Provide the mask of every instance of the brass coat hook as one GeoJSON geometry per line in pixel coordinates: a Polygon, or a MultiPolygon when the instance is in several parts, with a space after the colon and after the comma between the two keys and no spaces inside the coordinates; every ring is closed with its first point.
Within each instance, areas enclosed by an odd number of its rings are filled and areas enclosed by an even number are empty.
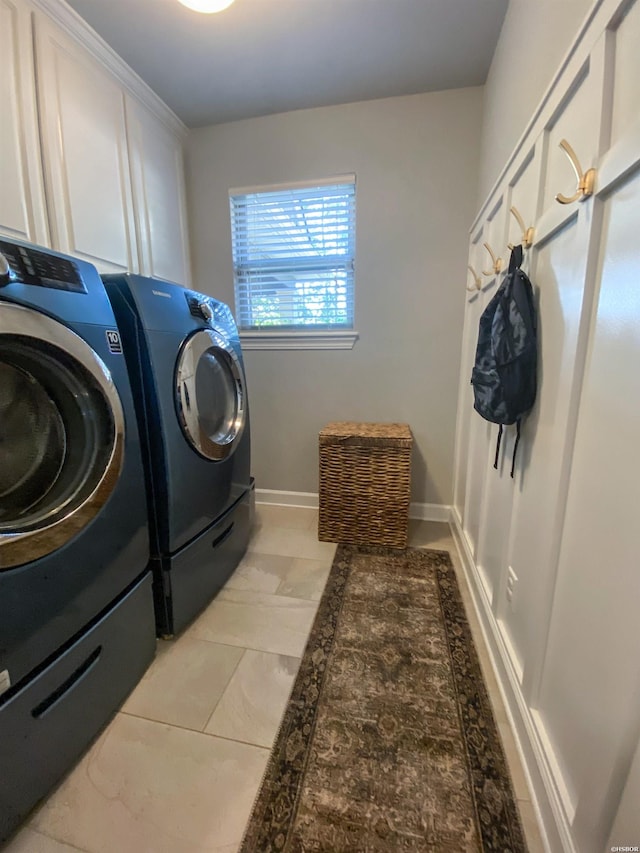
{"type": "Polygon", "coordinates": [[[502,266],[502,258],[498,257],[497,259],[491,248],[487,242],[483,243],[483,244],[486,249],[491,256],[492,264],[492,269],[489,271],[482,271],[485,276],[490,276],[499,274],[501,270],[502,266]]]}
{"type": "Polygon", "coordinates": [[[467,286],[466,289],[467,291],[472,292],[481,289],[481,280],[471,265],[468,265],[468,269],[471,273],[474,281],[473,286],[467,286]]]}
{"type": "Polygon", "coordinates": [[[580,163],[574,151],[566,139],[562,139],[559,144],[568,157],[575,173],[578,184],[576,191],[573,196],[567,197],[560,193],[555,196],[556,201],[562,204],[569,204],[579,200],[584,200],[593,194],[596,174],[596,170],[592,168],[583,173],[580,163]]]}
{"type": "MultiPolygon", "coordinates": [[[[528,248],[533,244],[534,232],[534,227],[526,227],[523,218],[515,206],[511,206],[510,211],[520,226],[522,233],[521,241],[523,248],[528,248]]],[[[513,244],[509,244],[509,248],[513,250],[513,244]]]]}

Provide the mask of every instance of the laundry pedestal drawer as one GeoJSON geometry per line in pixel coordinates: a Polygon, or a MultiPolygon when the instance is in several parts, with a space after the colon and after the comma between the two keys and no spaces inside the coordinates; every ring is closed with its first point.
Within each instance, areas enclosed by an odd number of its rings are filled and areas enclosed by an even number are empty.
{"type": "Polygon", "coordinates": [[[319,432],[319,522],[318,535],[320,540],[350,544],[406,547],[408,535],[408,518],[410,498],[412,435],[408,424],[389,423],[335,422],[327,425],[319,432]]]}

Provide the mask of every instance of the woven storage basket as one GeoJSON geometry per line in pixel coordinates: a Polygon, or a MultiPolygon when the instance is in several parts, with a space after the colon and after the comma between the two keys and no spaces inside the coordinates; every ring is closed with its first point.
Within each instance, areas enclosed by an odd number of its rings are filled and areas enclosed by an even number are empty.
{"type": "Polygon", "coordinates": [[[408,425],[393,423],[370,423],[336,422],[327,425],[319,434],[319,524],[318,535],[320,540],[353,544],[407,547],[410,489],[412,435],[408,425]]]}

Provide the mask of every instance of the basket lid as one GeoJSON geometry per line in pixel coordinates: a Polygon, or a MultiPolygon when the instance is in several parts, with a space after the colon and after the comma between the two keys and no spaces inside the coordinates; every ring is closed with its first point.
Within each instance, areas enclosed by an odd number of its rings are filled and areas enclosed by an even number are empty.
{"type": "Polygon", "coordinates": [[[319,445],[335,444],[377,446],[411,447],[413,439],[409,424],[397,423],[340,422],[333,422],[326,425],[319,433],[319,445]]]}

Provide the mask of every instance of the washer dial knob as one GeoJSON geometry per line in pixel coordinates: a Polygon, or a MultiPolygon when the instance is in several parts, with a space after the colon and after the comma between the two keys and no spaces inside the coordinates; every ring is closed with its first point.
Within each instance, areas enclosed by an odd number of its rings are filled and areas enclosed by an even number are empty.
{"type": "Polygon", "coordinates": [[[8,261],[4,254],[0,253],[0,286],[7,284],[9,282],[10,278],[11,269],[8,261]]]}

